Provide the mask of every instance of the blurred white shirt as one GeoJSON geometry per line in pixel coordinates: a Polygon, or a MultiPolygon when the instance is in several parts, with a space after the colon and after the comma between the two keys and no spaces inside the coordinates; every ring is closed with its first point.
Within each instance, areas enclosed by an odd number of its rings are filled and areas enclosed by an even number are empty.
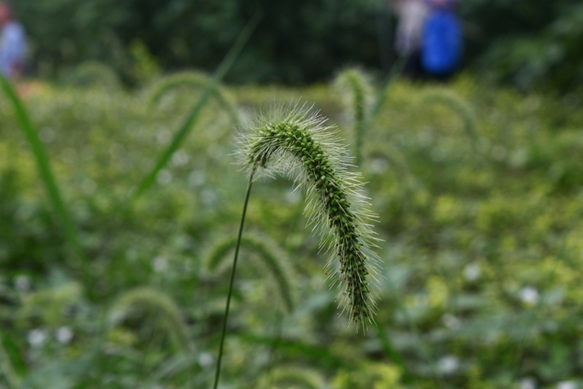
{"type": "Polygon", "coordinates": [[[396,43],[396,50],[400,56],[407,56],[419,49],[421,42],[421,37],[424,24],[430,9],[429,5],[423,0],[401,0],[393,4],[398,17],[398,21],[396,43]]]}

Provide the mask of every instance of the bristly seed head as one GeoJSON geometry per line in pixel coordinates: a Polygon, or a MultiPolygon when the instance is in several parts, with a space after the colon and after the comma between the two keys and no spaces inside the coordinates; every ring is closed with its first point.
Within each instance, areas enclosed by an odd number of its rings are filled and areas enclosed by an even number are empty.
{"type": "Polygon", "coordinates": [[[370,227],[370,221],[376,219],[367,200],[363,195],[360,174],[347,171],[349,157],[331,127],[325,126],[326,119],[313,112],[309,107],[296,105],[288,108],[276,107],[246,125],[240,137],[240,163],[251,171],[269,176],[278,174],[293,177],[297,186],[305,189],[307,196],[307,213],[310,217],[310,224],[314,224],[324,239],[322,244],[328,247],[329,260],[325,268],[331,269],[331,276],[340,286],[338,299],[352,322],[365,326],[366,321],[371,322],[375,308],[371,287],[376,286],[375,277],[378,272],[378,258],[372,250],[378,240],[370,227]],[[369,284],[368,279],[374,280],[369,284]]]}

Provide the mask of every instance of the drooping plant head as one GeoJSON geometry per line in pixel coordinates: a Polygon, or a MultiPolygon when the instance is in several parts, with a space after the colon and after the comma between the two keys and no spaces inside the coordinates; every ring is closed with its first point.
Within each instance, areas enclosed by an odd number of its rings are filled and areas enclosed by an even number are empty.
{"type": "Polygon", "coordinates": [[[190,339],[188,327],[184,321],[179,308],[170,296],[159,290],[152,289],[147,287],[139,287],[124,293],[115,300],[109,314],[109,321],[112,326],[117,324],[124,320],[131,310],[137,308],[150,312],[155,318],[159,318],[163,323],[165,328],[172,340],[176,349],[186,352],[192,351],[195,348],[190,339]]]}
{"type": "Polygon", "coordinates": [[[472,146],[475,148],[479,137],[477,125],[477,120],[475,112],[471,105],[461,97],[449,90],[445,89],[434,89],[422,95],[417,104],[421,108],[425,106],[436,104],[440,104],[448,107],[458,115],[463,122],[464,130],[472,141],[472,146]]]}
{"type": "Polygon", "coordinates": [[[226,112],[234,123],[237,124],[239,120],[238,108],[234,100],[221,85],[213,85],[212,78],[200,72],[194,71],[184,71],[164,77],[156,81],[146,92],[146,100],[148,109],[151,110],[161,99],[168,92],[179,87],[203,87],[210,86],[212,94],[217,101],[226,112]]]}
{"type": "Polygon", "coordinates": [[[328,248],[329,260],[326,266],[328,276],[339,288],[339,302],[351,321],[364,327],[365,323],[372,321],[375,308],[372,294],[375,290],[378,258],[372,249],[377,241],[369,223],[377,218],[371,211],[369,202],[362,192],[363,186],[359,173],[348,171],[349,158],[333,127],[326,126],[326,120],[307,106],[294,105],[290,107],[276,106],[246,124],[240,137],[239,162],[255,174],[271,176],[280,174],[294,179],[297,187],[305,189],[307,196],[306,212],[311,223],[323,238],[320,246],[328,248]]]}
{"type": "MultiPolygon", "coordinates": [[[[271,277],[278,288],[281,299],[288,313],[292,312],[295,308],[296,293],[293,287],[293,281],[295,278],[295,274],[287,256],[275,243],[260,235],[242,237],[240,245],[250,251],[255,253],[257,258],[255,265],[259,271],[270,273],[271,277]]],[[[229,258],[225,255],[237,246],[238,239],[234,237],[229,237],[215,243],[208,252],[204,261],[207,272],[211,275],[218,276],[222,273],[223,267],[223,263],[229,258]]]]}
{"type": "Polygon", "coordinates": [[[75,68],[70,78],[72,82],[81,85],[92,84],[99,85],[104,88],[113,90],[117,90],[121,89],[122,85],[118,75],[114,69],[106,64],[96,61],[86,61],[75,68]]]}
{"type": "Polygon", "coordinates": [[[355,162],[358,166],[361,161],[365,130],[370,121],[370,109],[372,100],[373,90],[369,77],[363,72],[356,68],[350,68],[340,73],[336,78],[334,82],[334,88],[341,98],[352,117],[353,123],[354,151],[356,158],[355,162]]]}

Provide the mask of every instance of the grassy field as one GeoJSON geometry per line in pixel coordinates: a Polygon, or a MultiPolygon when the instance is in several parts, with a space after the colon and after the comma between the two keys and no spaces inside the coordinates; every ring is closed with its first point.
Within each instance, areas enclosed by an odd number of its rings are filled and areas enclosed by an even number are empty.
{"type": "MultiPolygon", "coordinates": [[[[287,178],[263,179],[255,184],[247,213],[246,238],[237,272],[221,379],[222,388],[551,388],[570,389],[583,387],[583,259],[583,132],[583,111],[575,96],[527,95],[478,83],[463,75],[450,85],[416,85],[400,80],[391,85],[376,118],[365,126],[360,170],[379,221],[373,228],[383,240],[378,251],[382,259],[377,324],[358,334],[335,304],[336,290],[326,281],[324,253],[319,251],[319,239],[306,224],[304,197],[287,178]]],[[[233,249],[228,242],[236,237],[248,176],[236,164],[235,123],[224,102],[211,96],[189,135],[158,174],[152,188],[136,199],[136,190],[183,122],[200,94],[199,88],[179,88],[167,92],[155,104],[148,104],[148,88],[129,93],[108,84],[79,87],[35,83],[28,87],[24,101],[48,155],[59,188],[81,244],[80,255],[71,245],[59,214],[55,212],[38,173],[33,155],[7,97],[0,97],[0,387],[58,389],[89,388],[206,388],[212,385],[233,249]]],[[[242,121],[276,101],[307,101],[335,124],[349,147],[354,144],[353,117],[344,97],[326,84],[303,89],[251,86],[227,88],[224,94],[242,121]]]]}

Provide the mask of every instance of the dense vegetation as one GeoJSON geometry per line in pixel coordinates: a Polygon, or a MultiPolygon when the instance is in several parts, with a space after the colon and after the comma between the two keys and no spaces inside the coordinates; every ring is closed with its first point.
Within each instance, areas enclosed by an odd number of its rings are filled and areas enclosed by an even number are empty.
{"type": "MultiPolygon", "coordinates": [[[[379,223],[372,228],[380,234],[381,288],[376,326],[370,326],[367,335],[358,334],[338,312],[333,290],[324,271],[325,253],[320,253],[318,240],[305,225],[303,192],[293,192],[291,182],[282,178],[258,181],[247,214],[246,241],[238,271],[221,382],[227,387],[386,388],[501,388],[533,384],[543,388],[582,384],[581,291],[583,140],[580,130],[583,120],[578,101],[534,94],[525,98],[512,91],[492,88],[463,75],[448,87],[397,82],[390,87],[386,102],[364,134],[361,166],[379,223]]],[[[5,97],[0,98],[0,330],[0,385],[15,388],[160,388],[210,387],[228,283],[227,270],[248,177],[235,166],[233,118],[218,99],[209,102],[192,133],[158,176],[155,187],[132,204],[131,194],[182,121],[199,93],[191,88],[172,88],[152,106],[148,104],[149,88],[129,94],[102,81],[101,86],[66,87],[36,82],[20,88],[49,157],[82,245],[84,261],[71,250],[61,221],[51,206],[14,113],[5,97]]],[[[242,119],[277,98],[287,101],[302,97],[332,119],[349,145],[354,141],[351,118],[336,91],[324,86],[301,89],[228,87],[242,119]]]]}
{"type": "MultiPolygon", "coordinates": [[[[90,60],[105,62],[114,67],[131,82],[128,72],[133,59],[128,50],[142,41],[165,69],[193,67],[209,70],[215,67],[245,23],[260,8],[265,16],[248,50],[229,77],[236,82],[260,82],[296,84],[324,80],[346,64],[360,63],[370,69],[386,69],[392,57],[392,39],[395,23],[385,0],[214,0],[199,1],[185,0],[18,0],[14,4],[33,41],[34,69],[44,75],[55,75],[61,69],[90,60]]],[[[577,0],[462,0],[460,10],[465,23],[466,41],[466,63],[482,75],[514,83],[523,88],[535,86],[558,86],[564,91],[577,89],[581,86],[583,57],[580,48],[583,42],[583,4],[577,0]]]]}

